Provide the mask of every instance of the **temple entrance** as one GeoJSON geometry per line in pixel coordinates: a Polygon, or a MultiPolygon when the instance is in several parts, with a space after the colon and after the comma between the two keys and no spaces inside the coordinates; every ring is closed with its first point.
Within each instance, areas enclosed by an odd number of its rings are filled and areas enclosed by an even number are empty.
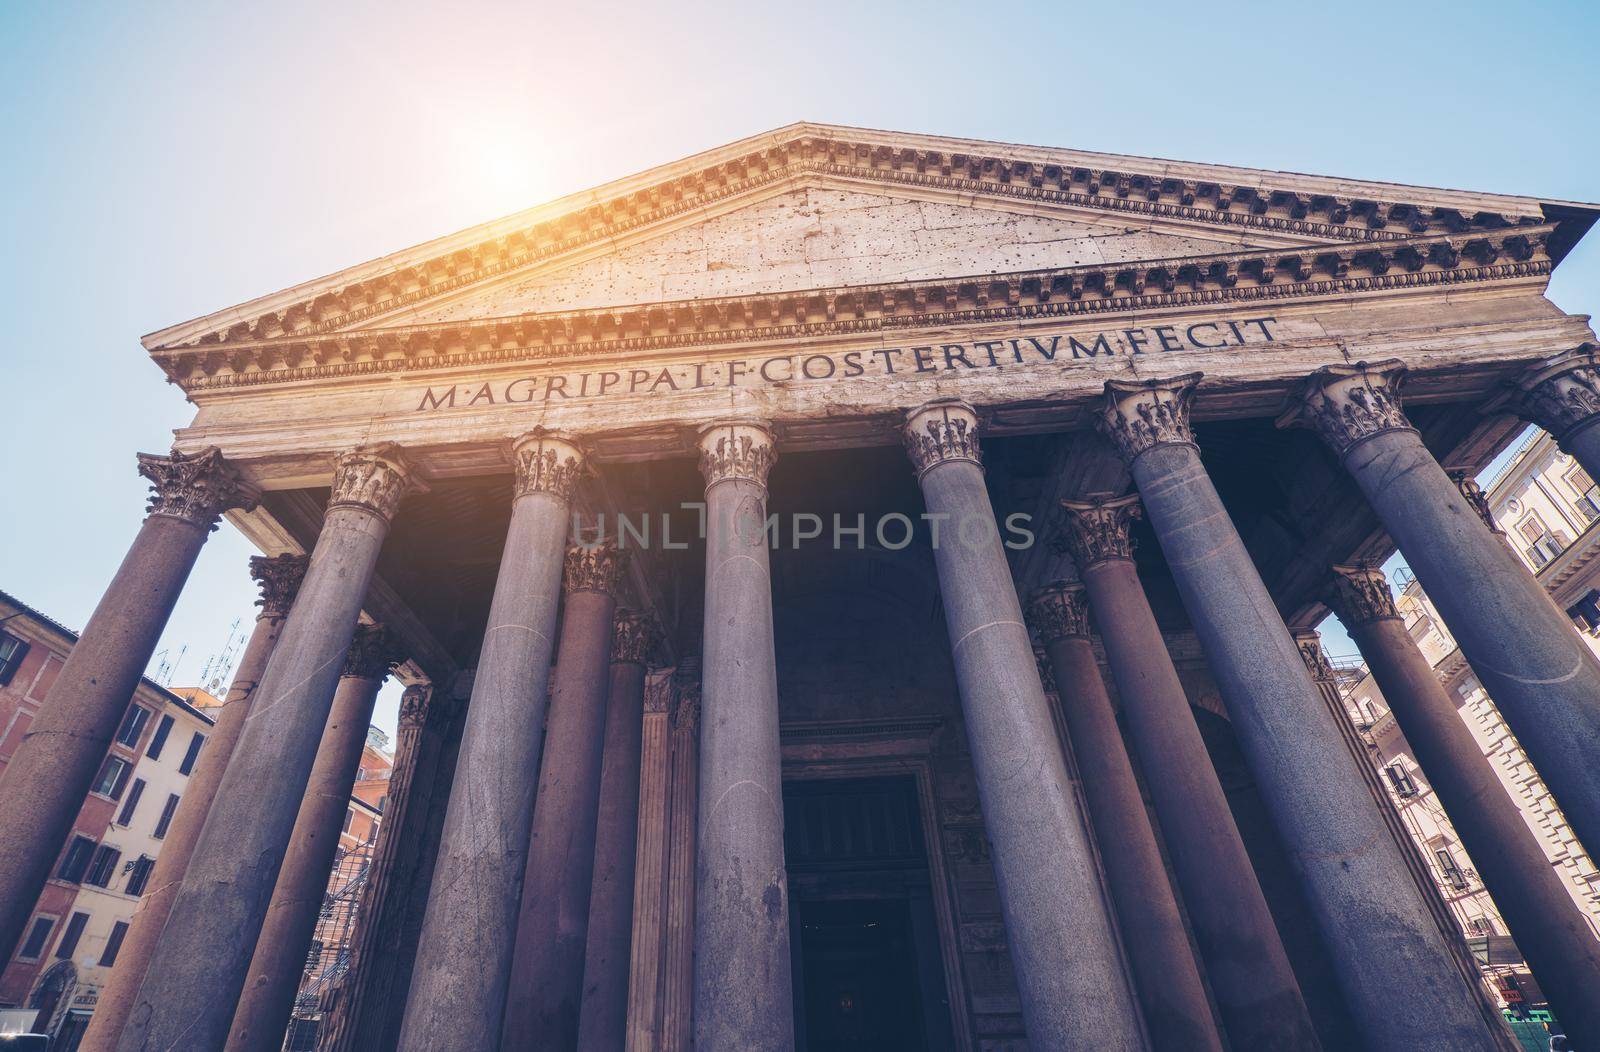
{"type": "Polygon", "coordinates": [[[941,1050],[954,1048],[927,860],[914,779],[900,776],[877,778],[819,778],[784,782],[786,864],[790,882],[791,942],[795,992],[797,1048],[814,1052],[941,1050]]]}

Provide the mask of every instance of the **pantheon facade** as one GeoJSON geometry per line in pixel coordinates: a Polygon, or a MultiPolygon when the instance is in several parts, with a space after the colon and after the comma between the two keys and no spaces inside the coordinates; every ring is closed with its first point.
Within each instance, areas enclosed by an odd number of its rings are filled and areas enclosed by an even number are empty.
{"type": "Polygon", "coordinates": [[[323,1050],[641,1049],[1514,1049],[1513,1043],[1347,720],[1313,628],[1332,608],[1351,631],[1559,1020],[1580,1047],[1600,1046],[1600,949],[1397,615],[1379,564],[1399,549],[1590,855],[1600,852],[1600,662],[1488,523],[1472,477],[1532,421],[1600,478],[1600,378],[1590,325],[1544,298],[1550,275],[1600,214],[1594,205],[800,123],[737,142],[156,332],[144,348],[196,409],[170,451],[137,458],[152,487],[148,518],[0,784],[0,940],[13,947],[194,559],[222,516],[258,546],[263,603],[250,646],[83,1048],[276,1050],[289,1021],[374,695],[391,672],[406,683],[396,770],[350,962],[318,1009],[323,1050]]]}

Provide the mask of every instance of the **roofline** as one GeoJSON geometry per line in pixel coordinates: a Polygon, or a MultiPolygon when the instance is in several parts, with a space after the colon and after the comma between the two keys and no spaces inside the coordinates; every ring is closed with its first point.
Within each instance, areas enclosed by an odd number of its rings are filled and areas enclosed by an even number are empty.
{"type": "Polygon", "coordinates": [[[1152,177],[1222,181],[1242,186],[1322,194],[1392,197],[1395,191],[1410,191],[1418,203],[1436,207],[1535,215],[1555,210],[1575,219],[1573,212],[1600,216],[1600,204],[1485,193],[1174,160],[799,121],[709,149],[356,264],[147,334],[140,341],[147,350],[157,350],[206,330],[229,326],[281,307],[293,306],[334,283],[355,282],[485,242],[568,213],[657,185],[673,174],[688,174],[749,153],[755,148],[780,146],[808,136],[823,139],[870,136],[878,145],[911,148],[1008,152],[1015,160],[1070,167],[1129,165],[1152,177]]]}

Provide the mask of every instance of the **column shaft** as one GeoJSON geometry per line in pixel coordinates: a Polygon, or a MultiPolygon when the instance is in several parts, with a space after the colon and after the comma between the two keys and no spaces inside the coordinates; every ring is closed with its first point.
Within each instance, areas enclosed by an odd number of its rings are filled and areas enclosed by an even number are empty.
{"type": "Polygon", "coordinates": [[[287,555],[275,559],[251,558],[251,571],[263,588],[262,608],[236,667],[234,677],[163,841],[145,892],[136,910],[106,985],[100,990],[94,1013],[78,1049],[82,1052],[107,1052],[114,1048],[171,909],[217,789],[236,744],[265,666],[278,638],[307,564],[306,557],[287,555]]]}
{"type": "Polygon", "coordinates": [[[361,605],[392,515],[412,484],[397,448],[380,447],[341,455],[335,475],[332,498],[298,596],[271,657],[201,833],[186,874],[117,1047],[122,1052],[150,1052],[181,1047],[213,1049],[223,1045],[298,810],[282,803],[302,799],[361,605]]]}
{"type": "Polygon", "coordinates": [[[1041,1048],[1143,1049],[1143,1035],[1080,814],[1067,774],[978,461],[976,416],[964,403],[935,403],[913,412],[905,431],[928,511],[948,523],[934,554],[986,832],[991,840],[1005,928],[1030,1043],[1041,1048]]]}
{"type": "Polygon", "coordinates": [[[771,435],[762,427],[726,425],[707,430],[701,437],[701,468],[707,482],[707,536],[702,683],[703,732],[700,753],[693,1022],[696,1052],[764,1052],[791,1048],[794,1038],[771,582],[766,534],[766,476],[775,457],[771,435]]]}
{"type": "Polygon", "coordinates": [[[620,644],[631,629],[629,620],[618,617],[618,646],[614,649],[607,706],[598,820],[596,828],[588,928],[583,968],[578,1047],[620,1050],[626,1043],[629,959],[632,931],[645,677],[644,654],[626,653],[620,644]]]}
{"type": "Polygon", "coordinates": [[[332,706],[261,930],[225,1045],[226,1052],[276,1052],[281,1048],[339,846],[339,841],[377,696],[393,658],[385,630],[363,625],[357,632],[333,698],[332,706]]]}
{"type": "Polygon", "coordinates": [[[663,990],[660,1023],[662,1052],[690,1052],[694,1004],[696,928],[695,924],[699,806],[700,740],[700,686],[697,669],[685,675],[681,666],[671,722],[668,846],[663,990]]]}
{"type": "Polygon", "coordinates": [[[618,564],[616,549],[604,545],[591,550],[576,548],[568,555],[565,607],[558,650],[547,738],[540,769],[502,1038],[502,1049],[564,1049],[576,1047],[598,814],[618,564]]]}
{"type": "Polygon", "coordinates": [[[670,745],[667,706],[668,686],[658,680],[646,686],[643,716],[632,929],[627,1000],[626,1052],[655,1052],[663,1047],[660,1027],[666,938],[665,915],[670,745]]]}
{"type": "Polygon", "coordinates": [[[407,1052],[477,1052],[499,1046],[548,700],[548,684],[571,499],[582,467],[581,452],[569,441],[537,431],[516,444],[517,492],[477,668],[411,982],[399,1047],[407,1052]]]}
{"type": "Polygon", "coordinates": [[[1314,1049],[1318,1043],[1302,995],[1219,780],[1131,559],[1118,557],[1094,562],[1081,569],[1123,705],[1124,717],[1143,769],[1174,869],[1231,1043],[1246,1048],[1314,1049]]]}
{"type": "Polygon", "coordinates": [[[215,448],[193,456],[139,457],[140,472],[155,486],[148,516],[0,777],[0,825],[11,848],[0,853],[0,960],[10,960],[46,880],[90,788],[204,542],[222,510],[250,502],[249,493],[237,485],[215,448]]]}
{"type": "MultiPolygon", "coordinates": [[[[1097,841],[1152,1043],[1158,1048],[1201,1050],[1222,1048],[1185,927],[1167,877],[1166,868],[1087,634],[1058,634],[1041,629],[1097,841]]],[[[1037,599],[1033,607],[1036,626],[1045,623],[1037,599]]],[[[1074,595],[1081,604],[1082,593],[1062,591],[1056,594],[1074,595]]],[[[1086,616],[1080,626],[1087,632],[1086,616]]]]}
{"type": "Polygon", "coordinates": [[[1565,1030],[1578,1047],[1600,1047],[1600,943],[1460,716],[1389,601],[1388,585],[1379,572],[1355,570],[1335,585],[1349,597],[1335,605],[1436,794],[1565,1030]],[[1373,607],[1374,616],[1362,616],[1361,605],[1373,607]]]}
{"type": "Polygon", "coordinates": [[[1202,465],[1188,429],[1187,408],[1197,376],[1141,384],[1109,382],[1105,425],[1122,449],[1185,606],[1207,656],[1240,743],[1294,869],[1303,883],[1353,1014],[1370,1048],[1397,1052],[1421,1047],[1494,1048],[1494,1041],[1425,906],[1413,892],[1404,863],[1345,756],[1338,733],[1275,606],[1202,465]]]}

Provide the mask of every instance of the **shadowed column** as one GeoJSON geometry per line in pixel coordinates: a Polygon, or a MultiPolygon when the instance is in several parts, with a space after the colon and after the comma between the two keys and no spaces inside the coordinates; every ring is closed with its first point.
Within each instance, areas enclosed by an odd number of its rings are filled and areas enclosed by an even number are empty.
{"type": "Polygon", "coordinates": [[[1404,862],[1344,750],[1339,731],[1202,464],[1187,420],[1199,373],[1167,379],[1109,382],[1099,424],[1124,456],[1227,708],[1233,729],[1334,960],[1339,982],[1369,1048],[1395,1052],[1423,1048],[1486,1049],[1498,1047],[1490,1025],[1476,1010],[1473,991],[1456,969],[1441,935],[1412,884],[1404,862]]]}
{"type": "Polygon", "coordinates": [[[1431,455],[1401,410],[1398,391],[1405,369],[1399,361],[1323,367],[1305,382],[1279,426],[1310,426],[1329,445],[1362,490],[1575,831],[1591,854],[1600,853],[1600,685],[1600,663],[1542,586],[1489,528],[1431,455]]]}
{"type": "Polygon", "coordinates": [[[965,402],[932,402],[909,414],[903,436],[930,514],[944,522],[934,555],[986,832],[991,841],[1006,933],[1030,1043],[1048,1049],[1140,1049],[1145,1042],[1111,925],[1081,816],[1071,787],[984,482],[975,413],[965,402]]]}
{"type": "Polygon", "coordinates": [[[221,1048],[292,830],[359,613],[382,544],[400,502],[417,486],[397,446],[384,445],[358,449],[337,458],[327,513],[299,593],[268,664],[147,973],[117,1047],[124,1052],[149,1052],[178,1048],[221,1048]]]}
{"type": "Polygon", "coordinates": [[[768,473],[776,458],[773,437],[763,425],[727,423],[706,428],[700,435],[700,468],[706,483],[707,526],[704,619],[694,971],[694,1049],[698,1052],[765,1052],[793,1047],[793,1015],[771,582],[765,522],[768,473]]]}
{"type": "Polygon", "coordinates": [[[102,988],[79,1049],[83,1052],[104,1052],[115,1047],[179,888],[222,777],[240,734],[261,677],[309,563],[306,556],[284,555],[272,558],[258,556],[249,559],[250,573],[261,588],[260,612],[237,666],[233,680],[164,838],[145,893],[130,924],[106,986],[102,988]]]}
{"type": "Polygon", "coordinates": [[[699,815],[698,785],[701,699],[698,658],[690,657],[681,661],[674,677],[670,730],[670,759],[664,969],[659,1027],[662,1052],[686,1052],[691,1048],[694,987],[697,827],[699,815]]]}
{"type": "Polygon", "coordinates": [[[138,455],[138,471],[153,484],[147,518],[6,766],[0,770],[0,822],[8,847],[0,855],[0,961],[9,961],[57,856],[70,831],[203,544],[225,510],[255,505],[255,490],[240,483],[215,447],[194,454],[138,455]]]}
{"type": "Polygon", "coordinates": [[[610,543],[571,547],[566,556],[564,585],[565,595],[546,742],[540,768],[501,1045],[504,1050],[574,1049],[576,1045],[591,886],[593,874],[616,592],[622,564],[620,552],[610,543]]]}
{"type": "Polygon", "coordinates": [[[1133,559],[1131,520],[1138,515],[1138,496],[1083,503],[1065,501],[1061,537],[1073,557],[1086,588],[1118,690],[1130,736],[1141,762],[1173,866],[1230,1042],[1244,1048],[1315,1049],[1318,1042],[1300,990],[1238,828],[1141,583],[1133,559]]]}
{"type": "Polygon", "coordinates": [[[571,439],[540,430],[522,436],[512,445],[516,476],[514,505],[473,685],[398,1046],[408,1052],[475,1052],[499,1047],[537,781],[570,504],[584,465],[583,454],[571,439]]]}
{"type": "Polygon", "coordinates": [[[1363,567],[1335,567],[1330,603],[1363,655],[1384,698],[1516,941],[1566,1032],[1579,1048],[1600,1048],[1600,944],[1532,832],[1400,618],[1382,570],[1363,567]]]}
{"type": "Polygon", "coordinates": [[[1222,1046],[1177,903],[1090,641],[1088,605],[1083,586],[1057,583],[1037,592],[1027,614],[1048,656],[1120,926],[1153,1045],[1160,1049],[1220,1050],[1222,1046]]]}
{"type": "Polygon", "coordinates": [[[377,694],[399,655],[388,632],[379,625],[361,625],[355,631],[315,760],[225,1045],[228,1052],[274,1052],[281,1048],[339,846],[340,833],[347,813],[377,694]]]}
{"type": "Polygon", "coordinates": [[[619,611],[614,626],[594,856],[578,1035],[578,1048],[620,1050],[625,1046],[636,845],[640,800],[641,760],[646,664],[655,641],[654,628],[647,618],[631,611],[619,611]]]}
{"type": "MultiPolygon", "coordinates": [[[[627,999],[627,1028],[625,1047],[629,1052],[654,1052],[664,1046],[660,1036],[666,937],[667,851],[669,786],[668,775],[671,753],[668,710],[671,698],[671,679],[655,676],[644,688],[634,890],[627,999]]],[[[689,858],[692,866],[692,837],[689,858]]]]}

